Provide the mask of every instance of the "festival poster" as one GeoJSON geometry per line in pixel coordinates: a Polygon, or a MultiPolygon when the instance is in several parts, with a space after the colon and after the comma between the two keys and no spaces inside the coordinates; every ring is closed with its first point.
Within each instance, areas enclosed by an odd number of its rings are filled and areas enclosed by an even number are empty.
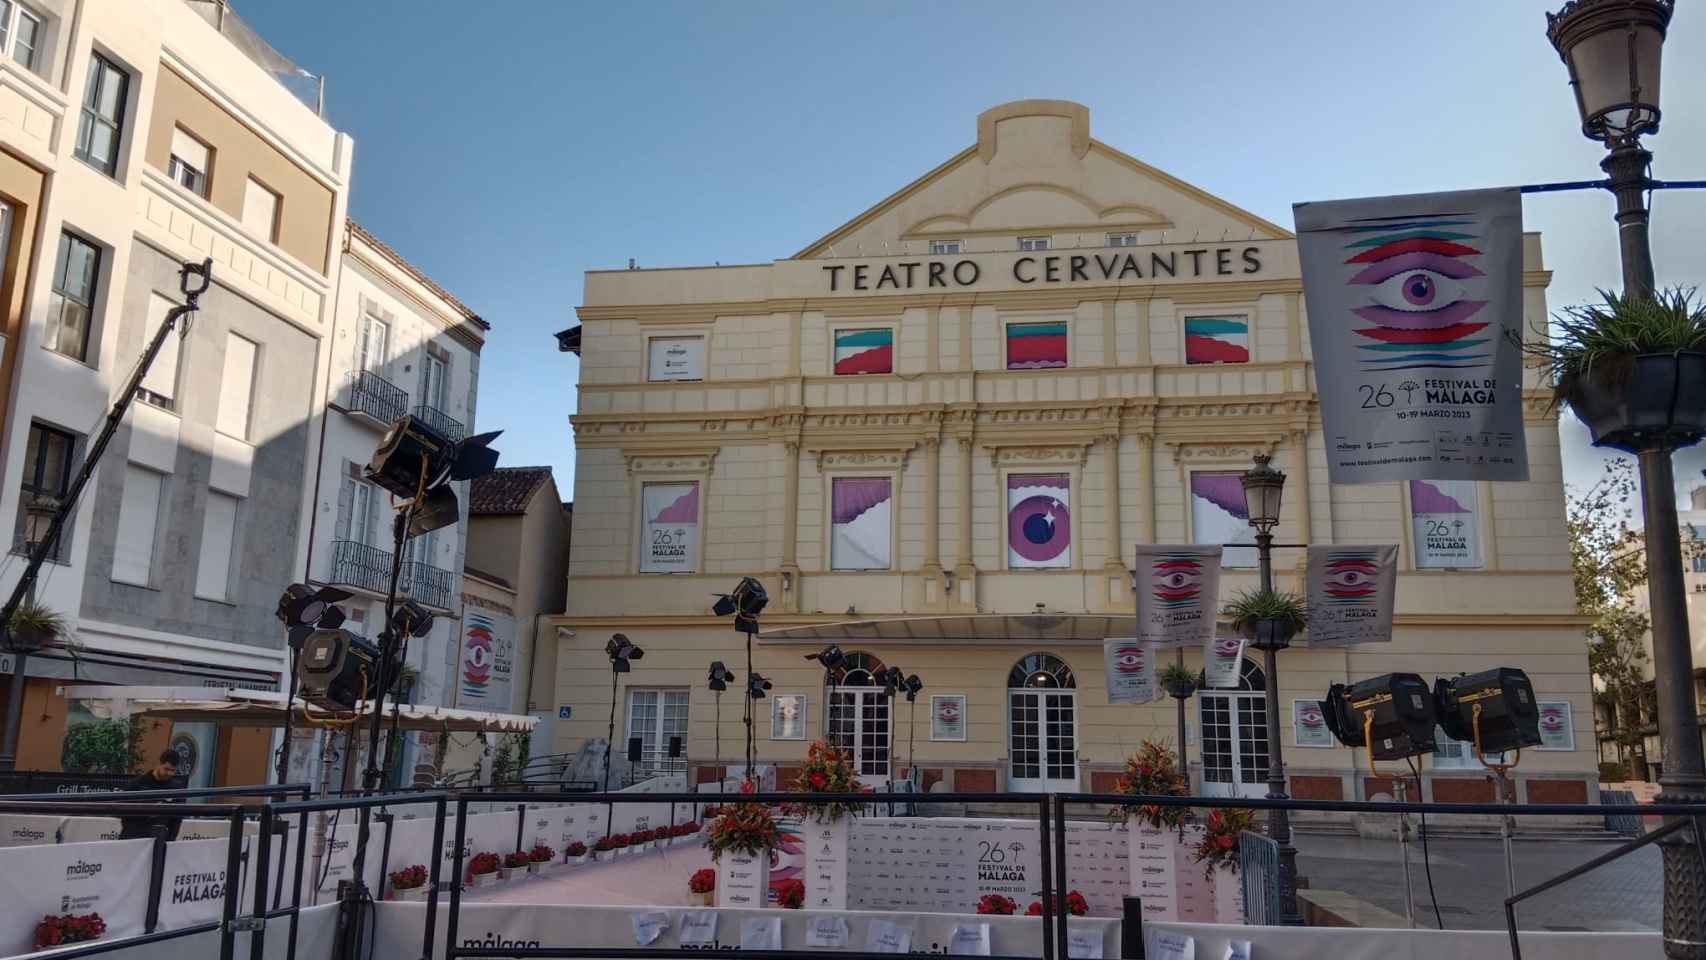
{"type": "Polygon", "coordinates": [[[966,696],[957,694],[931,696],[931,727],[930,740],[935,741],[966,741],[966,696]]]}
{"type": "Polygon", "coordinates": [[[1479,526],[1477,518],[1478,498],[1477,482],[1468,480],[1410,480],[1409,484],[1410,508],[1415,566],[1420,569],[1439,568],[1476,568],[1482,566],[1479,526]]]}
{"type": "Polygon", "coordinates": [[[1539,715],[1539,730],[1542,743],[1535,749],[1553,751],[1570,751],[1574,749],[1571,704],[1567,701],[1537,701],[1536,705],[1539,715]]]}
{"type": "Polygon", "coordinates": [[[1307,580],[1308,639],[1310,647],[1336,647],[1369,642],[1387,642],[1391,641],[1397,569],[1397,545],[1350,546],[1309,546],[1307,556],[1307,580]]]}
{"type": "Polygon", "coordinates": [[[641,545],[640,571],[650,573],[671,573],[694,572],[697,552],[700,489],[697,481],[664,483],[646,483],[642,489],[642,506],[644,513],[643,541],[641,545]]]}
{"type": "Polygon", "coordinates": [[[1051,322],[1009,323],[1006,328],[1007,369],[1065,368],[1068,364],[1068,332],[1066,322],[1051,322]]]}
{"type": "Polygon", "coordinates": [[[806,695],[802,694],[777,695],[772,698],[771,740],[805,740],[806,695]]]}
{"type": "Polygon", "coordinates": [[[1071,566],[1071,525],[1069,507],[1069,477],[1065,474],[1014,474],[1007,477],[1008,505],[1008,564],[1010,568],[1066,568],[1071,566]]]}
{"type": "Polygon", "coordinates": [[[1214,636],[1223,548],[1217,545],[1141,545],[1136,548],[1134,568],[1137,640],[1165,648],[1195,646],[1214,636]]]}
{"type": "Polygon", "coordinates": [[[892,500],[892,480],[888,477],[836,477],[831,479],[831,560],[833,569],[868,570],[872,569],[887,570],[891,565],[891,544],[893,525],[892,500]]]}
{"type": "Polygon", "coordinates": [[[1203,644],[1204,682],[1208,688],[1224,689],[1237,688],[1240,683],[1240,670],[1246,642],[1243,637],[1229,636],[1211,636],[1203,644]]]}
{"type": "Polygon", "coordinates": [[[1184,319],[1187,364],[1247,363],[1250,359],[1248,321],[1244,316],[1191,316],[1184,319]]]}
{"type": "Polygon", "coordinates": [[[1316,700],[1294,700],[1292,709],[1296,745],[1300,747],[1329,748],[1334,747],[1334,739],[1330,730],[1327,726],[1321,701],[1316,700]]]}
{"type": "Polygon", "coordinates": [[[653,338],[648,341],[648,379],[652,381],[699,381],[705,378],[705,338],[696,337],[663,337],[653,338]]]}
{"type": "Polygon", "coordinates": [[[1364,483],[1414,479],[1523,481],[1528,479],[1521,390],[1523,321],[1521,201],[1518,189],[1500,189],[1296,204],[1294,211],[1330,478],[1332,483],[1364,483]]]}
{"type": "Polygon", "coordinates": [[[888,328],[836,330],[834,334],[834,360],[833,371],[835,375],[850,375],[880,373],[891,373],[893,369],[893,330],[888,328]]]}
{"type": "Polygon", "coordinates": [[[463,636],[457,688],[457,707],[510,712],[512,705],[512,693],[515,652],[515,624],[514,617],[492,610],[469,605],[466,609],[462,627],[463,636]]]}
{"type": "Polygon", "coordinates": [[[1110,703],[1147,703],[1153,701],[1159,692],[1156,680],[1156,654],[1154,646],[1128,638],[1108,638],[1103,645],[1107,697],[1110,703]]]}
{"type": "Polygon", "coordinates": [[[1258,555],[1254,545],[1255,530],[1250,526],[1241,472],[1194,472],[1190,476],[1192,538],[1199,543],[1229,545],[1223,551],[1221,563],[1225,567],[1252,568],[1258,565],[1258,555]]]}

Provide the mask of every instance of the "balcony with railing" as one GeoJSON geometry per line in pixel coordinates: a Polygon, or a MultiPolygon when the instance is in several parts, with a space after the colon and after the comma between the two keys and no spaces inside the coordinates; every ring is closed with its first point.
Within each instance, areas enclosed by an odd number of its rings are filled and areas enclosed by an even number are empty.
{"type": "Polygon", "coordinates": [[[465,425],[444,412],[428,404],[421,404],[415,408],[414,415],[428,425],[442,434],[451,442],[458,442],[465,437],[465,425]]]}
{"type": "Polygon", "coordinates": [[[408,412],[408,393],[377,374],[365,369],[351,372],[348,385],[348,412],[369,417],[381,424],[387,426],[408,412]]]}
{"type": "MultiPolygon", "coordinates": [[[[385,596],[389,588],[393,559],[393,553],[355,541],[339,540],[333,542],[333,566],[328,585],[349,588],[381,598],[385,596]]],[[[450,609],[454,584],[450,572],[423,562],[406,560],[401,565],[398,582],[398,596],[402,599],[412,599],[425,606],[446,611],[450,609]]]]}

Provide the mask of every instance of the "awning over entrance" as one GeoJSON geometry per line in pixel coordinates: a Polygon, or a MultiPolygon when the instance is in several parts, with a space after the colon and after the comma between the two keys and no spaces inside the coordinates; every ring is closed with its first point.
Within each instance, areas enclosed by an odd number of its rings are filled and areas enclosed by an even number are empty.
{"type": "MultiPolygon", "coordinates": [[[[66,699],[125,701],[129,712],[184,722],[206,722],[245,727],[283,727],[285,712],[284,693],[236,690],[213,691],[201,688],[179,688],[78,685],[66,687],[66,699]]],[[[469,732],[529,732],[538,721],[535,717],[432,706],[402,704],[398,715],[402,730],[469,732]]],[[[297,700],[293,705],[296,712],[292,724],[302,725],[305,717],[311,724],[348,720],[352,713],[329,711],[297,700]]],[[[355,713],[370,717],[371,702],[361,701],[355,713]]],[[[393,704],[384,704],[385,723],[390,724],[393,704]]]]}
{"type": "Polygon", "coordinates": [[[1132,616],[1045,613],[1041,614],[987,614],[855,620],[763,630],[759,635],[760,642],[923,642],[1033,645],[1040,644],[1099,644],[1107,637],[1132,636],[1136,625],[1132,616]]]}

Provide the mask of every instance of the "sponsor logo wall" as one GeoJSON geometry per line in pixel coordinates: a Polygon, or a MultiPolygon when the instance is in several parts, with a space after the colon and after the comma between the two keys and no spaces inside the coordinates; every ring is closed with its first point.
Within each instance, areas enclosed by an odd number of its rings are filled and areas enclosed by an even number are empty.
{"type": "Polygon", "coordinates": [[[100,913],[107,925],[109,939],[142,934],[146,916],[153,840],[133,840],[7,848],[0,851],[0,929],[0,956],[27,953],[33,949],[34,929],[43,917],[51,915],[100,913]]]}

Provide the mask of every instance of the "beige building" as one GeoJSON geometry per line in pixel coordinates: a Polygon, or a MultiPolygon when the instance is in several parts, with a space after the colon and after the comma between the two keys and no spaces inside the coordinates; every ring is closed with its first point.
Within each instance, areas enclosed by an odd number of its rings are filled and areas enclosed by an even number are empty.
{"type": "MultiPolygon", "coordinates": [[[[762,579],[770,596],[752,663],[774,686],[758,706],[756,756],[788,771],[826,724],[824,673],[804,657],[834,641],[854,659],[833,688],[835,727],[871,781],[916,767],[919,781],[966,790],[1104,789],[1141,739],[1175,740],[1174,704],[1110,705],[1105,692],[1100,640],[1130,633],[1132,547],[1143,543],[1250,542],[1235,476],[1266,452],[1288,476],[1279,543],[1399,543],[1401,574],[1395,642],[1352,649],[1292,649],[1280,655],[1285,759],[1295,796],[1352,799],[1388,789],[1370,781],[1364,753],[1317,742],[1319,729],[1292,718],[1333,683],[1404,669],[1432,676],[1508,664],[1526,669],[1554,719],[1553,749],[1524,751],[1517,795],[1531,801],[1591,800],[1597,790],[1588,668],[1571,586],[1555,413],[1531,376],[1525,396],[1530,483],[1329,485],[1293,234],[1091,137],[1087,109],[1062,101],[1019,101],[981,114],[974,144],[789,258],[751,265],[588,272],[578,326],[559,335],[560,347],[581,354],[574,526],[568,611],[560,620],[555,702],[573,711],[554,731],[558,753],[605,734],[612,684],[604,643],[619,631],[646,651],[618,681],[617,738],[641,737],[649,766],[688,768],[702,781],[743,751],[741,679],[720,702],[705,683],[712,659],[745,674],[744,640],[710,606],[745,574],[762,579]],[[884,700],[868,674],[892,664],[924,682],[915,705],[884,700]],[[685,737],[685,758],[667,759],[669,737],[685,737]]],[[[1192,699],[1188,748],[1194,784],[1211,795],[1262,795],[1267,763],[1261,670],[1248,661],[1242,687],[1192,699]]],[[[1493,797],[1483,773],[1454,746],[1428,765],[1426,796],[1443,801],[1493,797]]],[[[1525,238],[1527,317],[1542,322],[1548,276],[1535,235],[1525,238]]],[[[1228,550],[1223,595],[1255,585],[1253,550],[1228,550]]],[[[1299,551],[1278,552],[1279,580],[1296,583],[1299,551]]]]}

